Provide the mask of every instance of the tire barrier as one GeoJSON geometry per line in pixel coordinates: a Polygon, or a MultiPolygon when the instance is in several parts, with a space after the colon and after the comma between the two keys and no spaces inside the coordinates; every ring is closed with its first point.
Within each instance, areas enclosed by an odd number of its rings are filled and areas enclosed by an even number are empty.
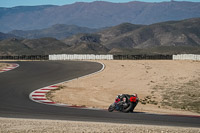
{"type": "Polygon", "coordinates": [[[117,60],[172,60],[172,55],[114,55],[114,59],[117,60]]]}
{"type": "Polygon", "coordinates": [[[0,60],[49,60],[49,59],[48,55],[23,55],[19,56],[0,56],[0,60]]]}
{"type": "Polygon", "coordinates": [[[86,54],[55,54],[53,55],[30,55],[12,56],[0,56],[0,60],[192,60],[199,61],[200,59],[200,55],[191,54],[187,54],[169,55],[109,55],[104,55],[86,54]]]}
{"type": "Polygon", "coordinates": [[[86,54],[59,54],[55,55],[49,55],[49,60],[162,60],[160,59],[168,60],[172,60],[172,55],[102,55],[86,54]]]}
{"type": "Polygon", "coordinates": [[[102,55],[86,54],[58,54],[56,55],[49,55],[49,60],[113,60],[113,55],[102,55]]]}
{"type": "Polygon", "coordinates": [[[173,55],[173,60],[190,60],[199,61],[200,59],[200,55],[190,54],[181,54],[177,55],[173,55]]]}

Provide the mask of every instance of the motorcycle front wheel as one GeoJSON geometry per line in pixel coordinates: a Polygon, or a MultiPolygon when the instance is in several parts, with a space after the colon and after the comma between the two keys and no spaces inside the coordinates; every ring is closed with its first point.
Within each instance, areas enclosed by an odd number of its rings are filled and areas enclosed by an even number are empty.
{"type": "Polygon", "coordinates": [[[113,112],[115,109],[115,105],[113,104],[111,104],[108,109],[109,112],[113,112]]]}

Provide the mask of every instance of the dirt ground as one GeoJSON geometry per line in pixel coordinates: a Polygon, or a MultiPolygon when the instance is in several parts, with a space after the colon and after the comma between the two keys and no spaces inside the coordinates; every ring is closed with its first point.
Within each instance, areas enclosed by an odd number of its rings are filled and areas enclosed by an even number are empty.
{"type": "Polygon", "coordinates": [[[105,60],[100,62],[105,64],[105,70],[99,73],[86,77],[75,80],[62,84],[59,89],[48,94],[48,98],[58,103],[62,103],[96,108],[100,108],[107,109],[109,105],[113,102],[116,96],[123,93],[128,94],[137,93],[140,101],[135,109],[135,111],[143,112],[158,113],[176,114],[195,115],[199,115],[200,111],[200,83],[198,82],[200,78],[200,62],[190,61],[155,60],[117,60],[107,61],[105,60]]]}
{"type": "Polygon", "coordinates": [[[22,119],[4,118],[0,118],[0,133],[117,133],[147,133],[200,133],[200,128],[190,128],[178,127],[158,126],[143,125],[129,124],[116,124],[110,123],[90,122],[85,122],[71,121],[51,120],[46,120],[26,119],[22,119]]]}

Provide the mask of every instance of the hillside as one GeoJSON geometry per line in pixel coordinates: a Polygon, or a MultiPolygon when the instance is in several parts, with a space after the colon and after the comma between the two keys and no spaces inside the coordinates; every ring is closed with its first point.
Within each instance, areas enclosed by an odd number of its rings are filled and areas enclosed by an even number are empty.
{"type": "Polygon", "coordinates": [[[114,48],[146,48],[158,46],[200,46],[200,18],[195,18],[197,19],[191,19],[180,21],[172,21],[163,23],[159,23],[141,27],[128,33],[122,34],[114,38],[104,42],[103,43],[105,46],[111,49],[114,48]]]}
{"type": "Polygon", "coordinates": [[[14,39],[8,39],[1,41],[0,42],[0,55],[25,55],[50,54],[62,52],[67,52],[67,50],[65,50],[69,47],[67,45],[61,42],[60,41],[53,38],[45,38],[29,40],[25,39],[25,40],[16,39],[12,38],[14,39]]]}
{"type": "Polygon", "coordinates": [[[0,40],[2,40],[12,38],[20,38],[18,37],[13,34],[8,34],[0,32],[0,40]]]}
{"type": "Polygon", "coordinates": [[[140,2],[136,1],[125,3],[115,3],[100,1],[97,1],[88,3],[79,2],[72,4],[60,6],[33,6],[31,7],[27,6],[8,8],[0,8],[0,26],[1,24],[0,31],[2,32],[6,32],[14,30],[28,30],[41,29],[49,27],[52,25],[59,24],[76,25],[86,27],[94,28],[107,27],[117,25],[126,22],[136,24],[150,24],[172,20],[181,20],[189,18],[200,17],[200,2],[164,2],[156,3],[140,2]]]}
{"type": "Polygon", "coordinates": [[[81,34],[73,36],[62,41],[66,43],[66,44],[71,45],[82,42],[87,43],[98,43],[104,46],[109,49],[109,53],[144,53],[142,54],[149,53],[163,53],[167,54],[178,53],[200,53],[200,18],[193,18],[195,19],[190,19],[179,21],[171,21],[160,23],[149,25],[136,25],[128,23],[121,24],[104,30],[100,32],[93,34],[81,34]],[[82,40],[86,37],[87,39],[82,40]]]}
{"type": "Polygon", "coordinates": [[[55,25],[54,25],[48,28],[35,30],[29,30],[25,31],[21,30],[14,30],[10,32],[9,33],[14,35],[22,37],[28,39],[35,39],[39,38],[50,37],[58,39],[63,39],[70,36],[80,33],[90,33],[98,31],[96,30],[98,29],[93,29],[85,27],[81,27],[74,25],[57,24],[55,25]]]}
{"type": "Polygon", "coordinates": [[[102,30],[95,33],[83,33],[74,35],[62,40],[58,40],[54,38],[49,37],[37,39],[8,39],[0,41],[0,55],[9,55],[38,54],[77,53],[100,53],[123,54],[180,54],[178,53],[200,54],[200,18],[193,18],[180,21],[171,21],[149,25],[138,25],[127,23],[125,23],[102,30]]]}
{"type": "Polygon", "coordinates": [[[7,39],[0,41],[0,56],[13,55],[45,55],[52,54],[71,53],[106,53],[109,51],[105,46],[93,43],[83,43],[76,45],[70,46],[66,44],[61,41],[54,38],[49,38],[31,39],[20,39],[10,38],[12,39],[7,39]]]}

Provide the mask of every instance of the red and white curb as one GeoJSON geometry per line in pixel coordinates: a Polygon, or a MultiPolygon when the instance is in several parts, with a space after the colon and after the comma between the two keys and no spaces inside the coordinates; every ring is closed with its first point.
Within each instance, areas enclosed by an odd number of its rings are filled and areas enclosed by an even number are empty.
{"type": "Polygon", "coordinates": [[[54,104],[56,103],[49,100],[46,98],[46,94],[50,91],[54,89],[57,89],[59,87],[57,86],[47,86],[49,87],[45,87],[34,91],[29,95],[30,99],[34,101],[39,103],[50,104],[54,104]]]}
{"type": "Polygon", "coordinates": [[[58,106],[65,107],[78,108],[83,109],[98,110],[104,110],[102,109],[94,108],[90,108],[82,106],[71,105],[59,103],[54,102],[48,99],[47,99],[46,95],[48,92],[56,89],[60,87],[58,86],[63,83],[69,82],[77,79],[89,76],[100,72],[104,70],[105,69],[105,65],[103,63],[99,63],[102,64],[102,69],[98,71],[84,76],[70,80],[66,81],[56,84],[41,88],[36,90],[31,93],[30,93],[29,97],[32,101],[43,104],[58,106]]]}
{"type": "Polygon", "coordinates": [[[0,69],[0,73],[12,70],[20,66],[18,65],[20,64],[8,64],[11,65],[1,70],[0,69]]]}

